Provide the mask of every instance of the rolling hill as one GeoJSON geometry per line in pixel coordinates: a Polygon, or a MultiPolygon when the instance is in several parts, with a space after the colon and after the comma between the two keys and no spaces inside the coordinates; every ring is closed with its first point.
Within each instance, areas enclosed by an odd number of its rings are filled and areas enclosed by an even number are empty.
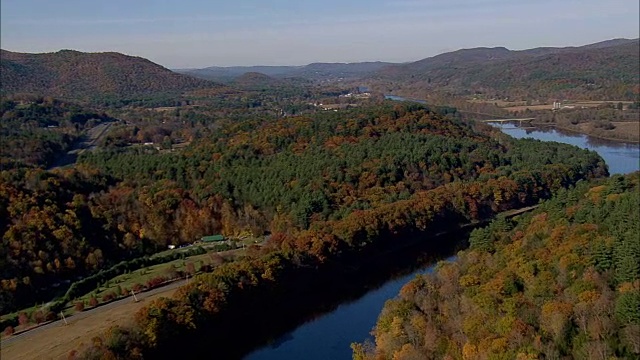
{"type": "Polygon", "coordinates": [[[416,92],[443,91],[459,95],[482,93],[495,97],[552,98],[568,98],[575,97],[599,99],[635,99],[638,93],[640,50],[638,40],[616,39],[580,47],[552,48],[551,47],[514,51],[502,47],[465,49],[442,54],[411,63],[384,67],[366,78],[374,84],[416,92]]]}
{"type": "Polygon", "coordinates": [[[359,78],[370,74],[385,67],[394,64],[383,62],[362,62],[358,63],[314,63],[302,66],[255,66],[209,67],[201,69],[180,69],[174,71],[184,74],[189,75],[203,79],[225,82],[230,82],[239,77],[248,73],[259,73],[276,78],[300,78],[319,81],[325,80],[350,79],[359,78]]]}
{"type": "Polygon", "coordinates": [[[146,59],[112,52],[102,53],[86,53],[69,50],[63,50],[53,53],[30,54],[26,53],[18,53],[1,50],[1,90],[3,94],[27,93],[73,99],[89,99],[108,98],[131,99],[154,97],[164,94],[179,94],[188,90],[220,86],[214,83],[176,73],[146,59]]]}

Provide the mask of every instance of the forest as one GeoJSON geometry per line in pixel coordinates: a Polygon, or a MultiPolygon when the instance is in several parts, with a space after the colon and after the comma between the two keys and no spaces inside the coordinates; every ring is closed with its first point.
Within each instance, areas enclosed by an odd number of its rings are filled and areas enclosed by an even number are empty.
{"type": "Polygon", "coordinates": [[[419,277],[405,285],[397,298],[388,301],[379,317],[374,331],[375,343],[353,344],[354,359],[526,359],[553,358],[596,359],[631,359],[640,357],[640,245],[637,236],[639,230],[640,172],[591,182],[580,181],[568,190],[561,189],[551,200],[543,202],[535,212],[512,219],[498,218],[487,227],[474,230],[470,238],[470,248],[459,253],[456,261],[440,263],[435,273],[419,277]]]}
{"type": "Polygon", "coordinates": [[[169,244],[186,244],[203,235],[217,233],[233,236],[246,231],[256,234],[271,234],[266,244],[243,259],[216,267],[179,290],[175,298],[153,301],[138,314],[134,327],[114,328],[83,351],[87,359],[108,354],[121,357],[136,354],[154,356],[167,353],[167,339],[194,335],[195,329],[211,331],[221,353],[237,351],[232,331],[222,334],[240,316],[261,316],[261,308],[247,306],[258,299],[266,306],[283,302],[296,286],[313,276],[334,275],[380,249],[402,243],[406,236],[416,232],[430,234],[459,225],[488,218],[501,211],[531,205],[579,181],[608,175],[606,166],[598,154],[566,145],[509,138],[491,127],[466,123],[423,104],[386,102],[376,106],[367,106],[339,112],[319,112],[264,121],[258,118],[222,123],[207,136],[196,140],[180,151],[166,152],[142,148],[111,148],[84,154],[75,168],[48,172],[37,169],[5,170],[2,174],[0,197],[7,210],[3,217],[3,266],[3,312],[53,293],[45,285],[95,273],[123,260],[129,260],[164,249],[169,244]],[[27,216],[19,216],[28,208],[27,216]]]}

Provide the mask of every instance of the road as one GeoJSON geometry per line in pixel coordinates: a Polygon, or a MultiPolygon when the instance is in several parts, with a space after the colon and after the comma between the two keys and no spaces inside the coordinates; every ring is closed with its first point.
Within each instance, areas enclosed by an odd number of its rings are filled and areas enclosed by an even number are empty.
{"type": "MultiPolygon", "coordinates": [[[[87,317],[96,315],[102,312],[115,308],[133,301],[133,297],[129,295],[129,297],[119,300],[110,303],[93,309],[87,310],[66,318],[67,324],[72,324],[87,317]]],[[[52,328],[64,326],[65,325],[64,320],[58,320],[31,330],[25,332],[2,340],[0,348],[4,348],[9,345],[20,340],[28,340],[28,339],[36,336],[42,332],[52,328]]],[[[160,293],[166,292],[177,288],[187,283],[187,280],[180,280],[169,284],[149,291],[136,294],[136,296],[139,301],[160,293]]]]}
{"type": "Polygon", "coordinates": [[[536,119],[534,118],[514,118],[508,119],[501,118],[497,119],[493,119],[483,120],[479,120],[482,122],[503,122],[522,121],[531,121],[536,119]]]}
{"type": "Polygon", "coordinates": [[[95,148],[99,140],[105,135],[112,124],[112,122],[104,122],[106,123],[101,123],[86,131],[86,135],[83,135],[82,140],[76,142],[72,145],[72,149],[68,151],[65,155],[58,159],[56,161],[49,169],[52,169],[66,166],[75,163],[79,154],[86,150],[91,150],[95,148]]]}

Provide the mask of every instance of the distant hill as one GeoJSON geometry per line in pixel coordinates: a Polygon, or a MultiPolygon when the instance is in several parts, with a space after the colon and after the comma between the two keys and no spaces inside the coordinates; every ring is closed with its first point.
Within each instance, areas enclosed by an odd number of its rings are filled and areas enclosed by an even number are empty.
{"type": "Polygon", "coordinates": [[[360,63],[314,63],[303,66],[251,66],[245,67],[241,66],[231,67],[211,67],[200,69],[180,69],[174,71],[184,74],[189,75],[203,79],[225,82],[231,82],[236,78],[248,73],[260,73],[271,77],[280,78],[291,78],[295,77],[310,80],[322,81],[323,80],[350,79],[361,77],[369,74],[393,64],[384,62],[362,62],[360,63]]]}
{"type": "Polygon", "coordinates": [[[271,77],[284,76],[297,68],[296,66],[243,66],[221,67],[214,66],[200,69],[175,69],[175,71],[179,73],[196,77],[203,79],[224,82],[230,82],[243,75],[249,73],[260,73],[271,77]]]}
{"type": "Polygon", "coordinates": [[[3,94],[28,93],[65,98],[77,99],[98,98],[141,98],[166,94],[178,94],[188,90],[218,86],[214,83],[173,72],[144,58],[134,57],[112,52],[104,53],[86,53],[69,50],[64,50],[53,53],[32,54],[11,52],[2,50],[0,55],[1,63],[1,89],[3,94]]]}
{"type": "Polygon", "coordinates": [[[239,88],[244,89],[266,88],[279,86],[283,84],[283,81],[270,76],[266,75],[262,73],[254,72],[248,72],[234,79],[231,84],[239,88]]]}
{"type": "Polygon", "coordinates": [[[616,39],[580,47],[554,48],[550,47],[513,51],[503,47],[464,49],[439,55],[408,64],[387,66],[366,77],[374,83],[421,92],[444,91],[456,94],[466,94],[481,93],[499,97],[572,98],[570,97],[625,99],[634,99],[638,93],[640,50],[638,40],[616,39]]]}

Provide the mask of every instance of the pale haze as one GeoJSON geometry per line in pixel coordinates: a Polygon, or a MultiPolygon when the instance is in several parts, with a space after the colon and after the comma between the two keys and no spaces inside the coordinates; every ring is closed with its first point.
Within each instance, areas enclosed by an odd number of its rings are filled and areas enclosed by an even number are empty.
{"type": "Polygon", "coordinates": [[[115,51],[146,58],[170,68],[243,65],[300,65],[314,62],[413,61],[451,50],[482,46],[504,46],[514,50],[543,46],[566,46],[581,45],[614,38],[637,38],[639,34],[639,2],[635,0],[583,0],[553,1],[487,0],[465,1],[460,0],[390,1],[379,0],[323,1],[198,1],[171,1],[123,0],[101,1],[71,0],[1,0],[1,48],[21,52],[53,52],[64,48],[92,52],[115,51]]]}

